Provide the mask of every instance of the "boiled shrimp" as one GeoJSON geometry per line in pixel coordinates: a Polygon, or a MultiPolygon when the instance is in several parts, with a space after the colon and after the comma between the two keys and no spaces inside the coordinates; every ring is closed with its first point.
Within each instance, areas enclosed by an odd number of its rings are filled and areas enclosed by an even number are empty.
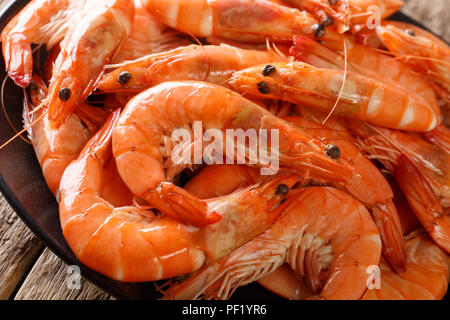
{"type": "Polygon", "coordinates": [[[202,0],[177,1],[171,0],[162,2],[158,0],[144,0],[148,9],[166,24],[180,31],[199,37],[211,37],[211,36],[243,42],[265,42],[267,37],[274,40],[285,40],[290,41],[294,35],[299,34],[313,38],[318,38],[330,45],[342,44],[339,35],[331,30],[324,30],[316,19],[309,13],[281,5],[278,1],[264,0],[218,0],[214,1],[202,0]],[[192,19],[193,15],[197,19],[192,19]]]}
{"type": "Polygon", "coordinates": [[[377,159],[396,179],[407,198],[412,208],[426,230],[439,246],[448,252],[450,251],[450,220],[449,213],[450,187],[449,176],[450,154],[418,137],[406,134],[402,132],[378,127],[346,119],[345,126],[359,138],[355,142],[370,158],[377,159]]]}
{"type": "MultiPolygon", "coordinates": [[[[394,273],[384,259],[382,258],[380,262],[380,278],[379,287],[368,288],[361,299],[364,300],[440,300],[445,296],[448,286],[450,267],[450,259],[448,255],[437,246],[433,242],[421,229],[410,234],[405,237],[408,259],[407,272],[400,274],[394,273]]],[[[287,299],[298,300],[302,300],[307,298],[310,290],[305,282],[295,277],[295,274],[289,267],[285,265],[259,281],[264,287],[287,299]]],[[[373,279],[375,283],[376,285],[377,279],[373,279]]]]}
{"type": "Polygon", "coordinates": [[[227,197],[215,198],[208,201],[208,209],[217,211],[221,218],[219,222],[201,229],[188,226],[164,215],[157,216],[151,211],[138,206],[116,207],[102,198],[100,192],[104,178],[104,167],[112,157],[111,148],[111,136],[118,119],[118,112],[114,112],[101,130],[87,144],[77,159],[68,166],[62,179],[60,190],[60,216],[63,233],[67,242],[80,261],[89,267],[113,279],[130,282],[154,281],[193,272],[207,263],[213,263],[238,247],[265,231],[294,199],[289,193],[280,194],[276,191],[281,183],[291,189],[299,178],[291,174],[275,176],[227,197]]]}
{"type": "MultiPolygon", "coordinates": [[[[402,228],[396,208],[393,202],[393,193],[389,184],[379,170],[353,145],[350,133],[334,119],[329,120],[326,127],[315,122],[317,118],[311,113],[303,113],[314,121],[310,121],[300,117],[282,117],[287,121],[306,130],[319,138],[324,138],[331,144],[338,147],[344,159],[353,164],[354,172],[351,179],[344,182],[328,182],[334,187],[344,190],[363,203],[372,212],[372,216],[378,228],[383,244],[383,254],[392,267],[399,272],[405,271],[407,261],[406,260],[405,245],[403,239],[402,228]]],[[[191,180],[184,188],[202,199],[225,195],[239,188],[252,183],[259,172],[251,167],[239,165],[217,165],[207,167],[191,180]]],[[[309,181],[303,183],[307,185],[309,181]]]]}
{"type": "Polygon", "coordinates": [[[77,158],[82,149],[87,142],[103,123],[106,119],[107,115],[101,111],[84,103],[79,106],[76,114],[71,115],[69,119],[58,130],[52,126],[48,117],[48,110],[43,108],[33,110],[32,105],[37,108],[47,95],[47,88],[40,77],[34,74],[29,90],[30,100],[25,99],[24,110],[24,122],[26,127],[28,127],[28,134],[36,153],[37,158],[41,166],[44,177],[50,190],[53,194],[57,194],[61,178],[66,168],[73,160],[77,158]]]}
{"type": "MultiPolygon", "coordinates": [[[[432,86],[415,71],[411,67],[408,63],[400,60],[395,60],[390,56],[352,42],[347,48],[347,66],[348,70],[360,73],[388,84],[399,87],[406,92],[413,99],[422,99],[422,103],[427,103],[438,115],[440,112],[440,107],[432,86]]],[[[316,42],[306,38],[298,36],[294,38],[294,46],[290,51],[293,56],[302,61],[313,65],[320,68],[331,68],[344,69],[346,64],[343,56],[316,42]]],[[[439,124],[434,130],[424,133],[424,138],[448,152],[450,151],[450,132],[443,124],[439,124]]]]}
{"type": "Polygon", "coordinates": [[[409,95],[411,99],[420,100],[424,104],[428,104],[439,115],[439,105],[433,87],[413,70],[410,65],[402,61],[392,59],[392,56],[379,52],[358,44],[350,39],[345,40],[348,42],[345,57],[341,54],[327,48],[319,43],[303,37],[297,36],[294,39],[294,46],[290,49],[290,53],[299,60],[320,68],[337,69],[344,70],[346,66],[349,71],[353,71],[392,86],[398,87],[409,95]]]}
{"type": "Polygon", "coordinates": [[[313,120],[312,122],[301,117],[284,117],[285,120],[308,131],[317,137],[323,137],[331,144],[338,147],[344,159],[351,163],[354,170],[354,175],[349,179],[344,182],[330,182],[329,184],[345,191],[363,203],[371,212],[374,220],[378,228],[383,244],[383,254],[386,259],[395,270],[399,272],[405,271],[407,262],[406,259],[405,246],[399,217],[395,206],[393,202],[393,192],[388,182],[371,161],[366,158],[360,150],[352,144],[353,139],[349,132],[337,121],[333,119],[328,119],[325,127],[317,122],[321,120],[319,116],[309,112],[305,111],[301,114],[313,120]]]}
{"type": "Polygon", "coordinates": [[[193,274],[187,280],[176,285],[166,293],[166,298],[189,299],[198,297],[228,299],[237,287],[248,284],[274,271],[286,261],[296,272],[297,276],[302,277],[322,299],[359,299],[366,290],[368,276],[366,272],[368,267],[379,264],[381,252],[381,241],[376,227],[370,215],[363,205],[344,192],[328,187],[303,188],[295,200],[283,213],[270,229],[232,252],[227,256],[211,266],[206,266],[193,274]]]}
{"type": "MultiPolygon", "coordinates": [[[[217,221],[217,215],[205,212],[205,204],[196,197],[182,189],[175,186],[170,182],[174,176],[190,165],[171,162],[175,143],[170,141],[174,130],[182,128],[194,133],[194,120],[201,125],[202,135],[207,128],[214,128],[226,136],[225,131],[229,129],[242,130],[255,129],[268,129],[268,136],[271,140],[274,129],[279,135],[279,148],[269,146],[279,159],[280,166],[322,180],[342,180],[348,178],[352,171],[350,165],[344,161],[331,159],[325,155],[326,144],[322,141],[313,138],[304,130],[295,127],[276,117],[257,105],[226,88],[207,83],[185,81],[187,82],[167,82],[147,90],[138,95],[127,104],[114,132],[113,145],[114,154],[121,177],[136,196],[145,200],[162,212],[172,217],[191,224],[203,226],[217,221]]],[[[198,142],[191,139],[178,145],[180,151],[191,151],[198,142]]],[[[225,156],[236,160],[237,153],[233,150],[225,150],[216,150],[218,156],[225,156]]],[[[254,159],[256,166],[267,168],[270,164],[264,163],[264,158],[254,159]]],[[[253,158],[251,151],[246,149],[245,159],[253,158]]],[[[189,164],[199,160],[194,157],[191,152],[189,164]]],[[[245,147],[238,141],[237,149],[245,147]]]]}
{"type": "Polygon", "coordinates": [[[22,9],[7,25],[2,31],[1,36],[3,54],[5,61],[8,74],[18,86],[27,87],[32,80],[33,64],[32,44],[39,44],[46,45],[47,49],[50,50],[65,37],[75,13],[79,13],[85,2],[86,1],[64,0],[32,0],[29,4],[22,9]]]}
{"type": "Polygon", "coordinates": [[[388,49],[397,56],[416,68],[416,70],[434,84],[437,91],[448,103],[450,100],[450,49],[447,44],[430,33],[416,26],[402,22],[393,22],[389,21],[384,23],[376,29],[377,35],[388,49]]]}
{"type": "Polygon", "coordinates": [[[124,39],[129,35],[134,12],[133,3],[128,0],[104,0],[100,1],[87,1],[80,12],[81,20],[74,23],[68,31],[66,36],[61,44],[61,51],[55,63],[51,80],[48,97],[44,103],[49,107],[49,118],[56,127],[60,126],[72,113],[78,104],[84,101],[94,88],[97,81],[103,71],[103,67],[111,61],[124,39]]]}
{"type": "Polygon", "coordinates": [[[217,46],[210,46],[190,45],[192,46],[182,47],[162,53],[149,55],[132,62],[125,63],[115,70],[104,77],[100,82],[98,88],[103,91],[107,92],[124,91],[133,91],[138,92],[160,83],[167,81],[182,80],[189,80],[204,81],[221,85],[226,85],[227,81],[232,75],[236,71],[244,69],[258,63],[266,63],[286,60],[286,58],[274,52],[266,50],[246,50],[225,45],[217,46]]]}
{"type": "Polygon", "coordinates": [[[255,66],[235,73],[229,82],[233,89],[259,98],[279,99],[329,112],[335,110],[335,114],[355,119],[364,120],[377,125],[411,131],[429,131],[435,128],[439,120],[439,114],[422,99],[412,99],[407,91],[354,72],[341,70],[319,68],[301,62],[279,63],[273,64],[275,72],[268,75],[261,73],[265,66],[255,66]],[[345,76],[345,86],[341,88],[345,76]],[[399,107],[390,108],[391,104],[399,107]]]}

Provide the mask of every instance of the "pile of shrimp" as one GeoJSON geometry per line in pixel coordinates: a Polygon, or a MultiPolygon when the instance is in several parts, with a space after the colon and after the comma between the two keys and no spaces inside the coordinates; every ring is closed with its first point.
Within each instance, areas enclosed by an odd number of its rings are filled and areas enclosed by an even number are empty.
{"type": "Polygon", "coordinates": [[[410,24],[385,19],[401,8],[402,0],[33,0],[12,19],[1,33],[2,48],[9,79],[24,89],[24,130],[35,150],[44,177],[59,205],[60,222],[65,240],[82,264],[112,279],[125,282],[155,282],[164,299],[229,299],[237,288],[256,281],[269,290],[289,299],[442,299],[447,291],[450,268],[450,117],[450,47],[430,33],[410,24]],[[179,128],[192,132],[262,129],[278,133],[279,170],[268,175],[261,174],[267,163],[252,156],[253,150],[241,140],[232,154],[216,153],[226,164],[189,161],[180,163],[172,159],[173,150],[190,151],[199,143],[194,139],[178,144],[172,137],[179,128]],[[45,53],[46,62],[38,61],[37,53],[45,53]]]}

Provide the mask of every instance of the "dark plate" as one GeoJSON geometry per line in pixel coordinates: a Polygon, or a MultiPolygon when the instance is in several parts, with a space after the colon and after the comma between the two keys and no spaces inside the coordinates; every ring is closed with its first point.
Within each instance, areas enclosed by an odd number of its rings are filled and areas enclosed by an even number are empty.
{"type": "MultiPolygon", "coordinates": [[[[73,254],[63,238],[60,226],[57,203],[47,187],[32,147],[20,139],[16,140],[0,151],[0,189],[9,203],[29,228],[60,258],[69,265],[78,265],[84,277],[117,298],[126,299],[153,299],[159,297],[153,283],[123,283],[111,280],[90,269],[83,266],[73,254]]],[[[9,79],[6,83],[4,99],[8,114],[16,128],[22,128],[22,122],[21,118],[23,97],[23,90],[14,85],[9,79]]],[[[257,284],[252,284],[237,290],[232,299],[282,299],[276,295],[271,293],[257,284]]],[[[0,15],[0,30],[4,27],[11,18],[21,10],[29,0],[18,0],[9,4],[0,15]]],[[[0,116],[0,141],[8,141],[15,133],[8,123],[4,116],[0,116]]],[[[422,26],[402,13],[397,13],[392,19],[413,23],[422,26]]],[[[3,57],[0,57],[0,80],[6,77],[3,57]]]]}

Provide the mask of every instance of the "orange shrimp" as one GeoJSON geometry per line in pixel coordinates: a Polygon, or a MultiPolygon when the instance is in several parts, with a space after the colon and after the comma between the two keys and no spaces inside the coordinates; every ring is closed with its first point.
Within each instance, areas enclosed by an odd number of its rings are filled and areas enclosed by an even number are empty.
{"type": "Polygon", "coordinates": [[[430,33],[416,26],[402,22],[389,21],[381,24],[376,30],[378,36],[386,47],[393,53],[400,58],[405,59],[405,61],[415,67],[418,72],[426,77],[430,82],[434,84],[437,92],[448,102],[450,101],[450,48],[446,43],[430,33]]]}
{"type": "MultiPolygon", "coordinates": [[[[450,260],[448,255],[437,246],[434,243],[423,231],[419,230],[405,237],[408,260],[407,271],[401,274],[394,273],[382,258],[380,262],[380,287],[367,290],[361,299],[364,300],[437,300],[442,299],[445,295],[448,287],[450,268],[450,260]]],[[[269,290],[274,291],[275,293],[288,299],[298,300],[302,300],[307,298],[311,289],[301,280],[296,278],[295,274],[288,266],[284,265],[269,275],[260,280],[259,283],[269,290]]]]}
{"type": "Polygon", "coordinates": [[[407,271],[400,275],[393,272],[386,263],[382,260],[380,264],[381,274],[381,278],[380,289],[368,289],[361,300],[438,300],[443,298],[447,291],[449,281],[450,267],[450,259],[448,255],[436,245],[422,230],[410,234],[405,238],[408,261],[407,271]]]}
{"type": "MultiPolygon", "coordinates": [[[[25,99],[24,112],[24,122],[26,127],[28,127],[28,134],[36,153],[39,162],[42,168],[43,174],[50,189],[53,194],[57,194],[60,181],[66,167],[75,159],[76,159],[84,146],[90,138],[98,129],[106,119],[107,115],[102,111],[85,104],[78,106],[77,114],[73,114],[58,130],[51,126],[48,116],[47,110],[43,108],[32,111],[27,99],[25,99]]],[[[34,74],[33,79],[29,87],[31,102],[34,106],[39,106],[42,101],[47,95],[47,88],[40,77],[34,74]]]]}
{"type": "Polygon", "coordinates": [[[358,137],[356,141],[360,149],[364,151],[368,156],[381,162],[388,171],[393,174],[407,198],[410,205],[426,230],[439,246],[450,253],[450,218],[449,214],[450,200],[450,154],[418,137],[406,134],[399,131],[382,128],[359,122],[343,119],[345,126],[358,137]]]}
{"type": "MultiPolygon", "coordinates": [[[[347,48],[347,68],[352,71],[357,72],[391,85],[400,87],[408,92],[409,96],[419,100],[421,96],[423,103],[428,103],[433,110],[439,115],[440,109],[433,87],[424,79],[417,74],[408,63],[398,60],[393,60],[390,56],[367,48],[356,43],[351,43],[347,48]]],[[[304,37],[296,36],[294,39],[294,46],[290,51],[293,56],[302,61],[313,65],[320,68],[330,68],[345,69],[345,64],[344,57],[320,44],[304,37]]],[[[448,129],[440,123],[434,130],[425,133],[424,137],[429,141],[450,153],[450,134],[448,129]]]]}
{"type": "Polygon", "coordinates": [[[94,88],[103,70],[104,65],[109,64],[123,41],[129,35],[134,11],[133,3],[128,0],[98,0],[96,1],[87,1],[80,12],[81,20],[73,23],[61,45],[61,51],[55,63],[49,90],[49,95],[44,103],[49,107],[49,118],[57,128],[72,114],[78,104],[84,101],[94,88]]]}
{"type": "Polygon", "coordinates": [[[364,120],[377,125],[413,131],[429,131],[435,128],[439,120],[439,114],[422,99],[414,99],[410,97],[409,92],[363,75],[349,71],[319,68],[300,62],[280,63],[273,64],[274,68],[272,73],[264,75],[262,71],[266,66],[255,66],[235,73],[230,81],[231,86],[236,91],[260,98],[285,100],[290,102],[315,108],[328,112],[335,110],[335,114],[355,119],[364,120]],[[345,85],[341,91],[343,80],[345,74],[345,85]],[[390,109],[391,104],[398,107],[390,109]]]}
{"type": "Polygon", "coordinates": [[[237,287],[248,284],[272,272],[286,261],[296,272],[299,277],[304,277],[313,290],[323,299],[359,299],[366,290],[368,276],[366,272],[368,267],[379,264],[381,252],[381,241],[375,224],[365,207],[346,193],[329,187],[311,187],[297,190],[300,192],[293,203],[286,209],[275,223],[264,233],[248,242],[211,266],[206,266],[193,274],[187,280],[176,285],[166,293],[166,298],[190,299],[198,297],[228,299],[237,287]]]}
{"type": "Polygon", "coordinates": [[[151,211],[135,206],[116,207],[101,197],[100,190],[104,177],[104,167],[112,157],[111,148],[112,132],[119,118],[118,112],[114,112],[103,128],[90,140],[76,160],[69,165],[62,179],[60,189],[60,216],[63,233],[67,242],[80,261],[89,267],[113,279],[130,282],[154,281],[193,272],[207,263],[213,263],[244,243],[265,231],[294,199],[289,193],[277,193],[280,183],[291,189],[299,178],[293,174],[276,176],[264,180],[255,185],[226,197],[211,199],[207,202],[208,209],[217,211],[221,218],[219,222],[201,229],[185,225],[167,216],[157,216],[151,211]]]}
{"type": "Polygon", "coordinates": [[[148,9],[165,23],[174,28],[198,37],[211,37],[211,36],[243,42],[265,42],[267,37],[274,40],[285,40],[290,41],[294,35],[299,34],[313,38],[318,38],[330,45],[341,44],[339,35],[331,30],[324,30],[315,18],[306,12],[280,5],[278,1],[264,0],[194,0],[182,1],[170,0],[166,1],[152,0],[144,0],[148,9]],[[192,19],[193,15],[197,19],[192,19]]]}
{"type": "MultiPolygon", "coordinates": [[[[175,186],[169,181],[189,164],[172,163],[173,145],[170,141],[174,131],[181,128],[194,133],[194,121],[201,125],[201,140],[205,129],[213,129],[220,132],[224,139],[226,130],[268,129],[267,135],[271,140],[272,134],[279,134],[279,147],[267,145],[279,159],[279,165],[320,180],[345,180],[351,175],[352,169],[345,161],[330,159],[325,153],[327,147],[324,142],[313,138],[304,130],[297,128],[274,116],[262,108],[228,89],[210,83],[185,81],[187,82],[166,82],[143,92],[134,98],[127,104],[114,132],[113,149],[119,172],[126,184],[136,196],[145,200],[162,212],[172,217],[188,223],[201,226],[217,221],[218,216],[211,212],[205,212],[205,204],[196,197],[182,189],[175,186]]],[[[180,150],[191,151],[199,141],[192,141],[192,134],[190,140],[181,142],[180,150]]],[[[235,149],[246,148],[244,158],[250,159],[253,146],[244,146],[239,140],[235,149]]],[[[236,159],[236,152],[228,150],[223,153],[223,146],[218,155],[236,159]]],[[[268,167],[261,157],[256,157],[255,166],[268,167]]],[[[191,164],[198,160],[191,154],[188,158],[191,164]]]]}
{"type": "Polygon", "coordinates": [[[393,202],[393,193],[389,184],[381,173],[370,160],[365,157],[352,142],[353,139],[349,132],[339,122],[334,119],[329,119],[326,124],[326,127],[318,123],[318,117],[312,113],[304,112],[301,114],[313,120],[313,122],[300,117],[284,117],[283,119],[300,127],[319,138],[325,138],[328,142],[338,147],[344,159],[350,163],[354,169],[354,173],[351,178],[343,182],[335,182],[331,181],[329,184],[337,188],[344,190],[363,203],[371,212],[374,220],[378,228],[383,244],[383,255],[394,269],[399,272],[405,271],[407,261],[400,220],[393,202]]]}
{"type": "Polygon", "coordinates": [[[70,26],[72,19],[76,13],[80,11],[85,1],[65,0],[32,0],[28,5],[19,12],[7,25],[2,31],[1,36],[3,54],[6,64],[6,69],[10,77],[18,86],[27,87],[32,80],[33,66],[32,44],[46,44],[48,51],[63,39],[70,26]]]}
{"type": "Polygon", "coordinates": [[[440,113],[437,99],[433,88],[412,69],[410,65],[402,61],[392,59],[392,57],[358,44],[347,38],[346,63],[344,56],[334,51],[329,49],[317,42],[297,35],[294,39],[294,45],[290,50],[291,54],[301,61],[315,66],[320,68],[339,69],[344,70],[347,62],[347,69],[351,71],[356,72],[379,81],[394,86],[399,87],[411,97],[424,103],[429,105],[438,114],[440,113]]]}
{"type": "MultiPolygon", "coordinates": [[[[402,231],[402,226],[393,201],[393,193],[389,184],[377,168],[352,143],[353,138],[348,131],[334,119],[329,120],[326,127],[314,122],[318,120],[310,113],[305,113],[314,121],[310,121],[300,117],[283,117],[283,119],[309,132],[319,138],[324,138],[331,144],[338,146],[343,158],[347,161],[352,163],[354,170],[352,177],[343,183],[329,182],[334,187],[344,190],[363,203],[371,212],[383,242],[383,253],[387,260],[396,271],[401,272],[405,271],[407,261],[402,231]]],[[[237,189],[253,182],[258,172],[253,168],[236,165],[218,165],[207,167],[191,180],[184,188],[195,195],[203,199],[225,195],[237,189]]]]}
{"type": "Polygon", "coordinates": [[[124,91],[134,91],[138,92],[155,85],[166,81],[185,80],[193,80],[210,82],[221,85],[225,85],[234,72],[251,66],[255,64],[267,63],[277,61],[284,61],[288,58],[283,57],[272,51],[245,50],[225,45],[217,46],[208,46],[192,45],[157,54],[153,54],[121,65],[119,68],[108,74],[100,81],[98,88],[103,91],[107,92],[124,91]]]}
{"type": "Polygon", "coordinates": [[[131,0],[134,2],[135,12],[132,24],[132,28],[130,34],[113,58],[112,63],[115,64],[125,61],[132,60],[152,53],[156,53],[170,50],[180,46],[187,45],[191,43],[190,41],[181,37],[182,34],[169,28],[163,24],[145,8],[143,0],[131,0]]]}

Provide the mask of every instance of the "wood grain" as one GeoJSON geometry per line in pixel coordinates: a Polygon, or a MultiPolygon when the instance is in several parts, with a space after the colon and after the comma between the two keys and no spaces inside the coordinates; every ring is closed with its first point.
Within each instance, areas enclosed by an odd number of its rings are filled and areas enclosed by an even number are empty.
{"type": "Polygon", "coordinates": [[[43,249],[43,245],[24,224],[17,216],[7,203],[3,197],[0,197],[0,299],[2,300],[11,298],[17,287],[23,280],[25,276],[36,260],[43,249]]]}
{"type": "Polygon", "coordinates": [[[39,258],[15,297],[16,300],[109,300],[113,299],[112,297],[94,285],[83,278],[77,276],[77,274],[48,249],[45,249],[43,253],[39,258]],[[79,280],[79,288],[77,286],[79,280]]]}

